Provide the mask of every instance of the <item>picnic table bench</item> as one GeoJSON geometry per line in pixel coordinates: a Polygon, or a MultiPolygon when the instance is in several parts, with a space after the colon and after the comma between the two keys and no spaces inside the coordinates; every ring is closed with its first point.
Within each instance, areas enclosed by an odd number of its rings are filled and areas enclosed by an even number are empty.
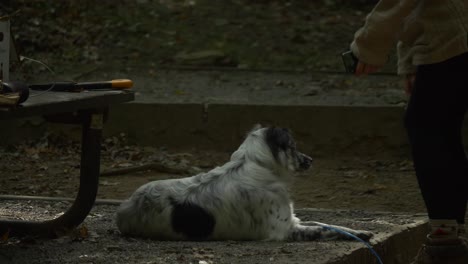
{"type": "Polygon", "coordinates": [[[70,208],[63,214],[57,218],[43,221],[35,221],[0,219],[0,235],[8,233],[8,236],[18,236],[29,235],[47,237],[57,237],[65,234],[82,223],[89,213],[95,202],[97,193],[100,169],[100,154],[102,131],[103,125],[106,120],[109,106],[134,100],[134,93],[122,90],[111,90],[101,91],[93,90],[78,93],[70,92],[42,92],[37,96],[32,96],[20,106],[15,108],[0,108],[0,120],[41,115],[48,121],[71,124],[81,124],[82,128],[81,147],[80,176],[79,187],[76,198],[70,208]]]}

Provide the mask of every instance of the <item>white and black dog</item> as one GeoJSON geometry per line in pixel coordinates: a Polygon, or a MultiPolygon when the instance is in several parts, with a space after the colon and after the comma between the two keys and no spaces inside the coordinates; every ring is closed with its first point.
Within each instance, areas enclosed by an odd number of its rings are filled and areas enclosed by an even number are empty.
{"type": "MultiPolygon", "coordinates": [[[[208,172],[186,178],[155,181],[146,184],[137,189],[129,199],[123,202],[117,212],[117,224],[121,234],[145,237],[161,240],[272,240],[307,241],[321,239],[350,239],[346,235],[329,228],[330,226],[315,222],[302,223],[294,214],[292,204],[287,189],[288,182],[294,172],[306,170],[311,166],[312,158],[297,151],[295,142],[287,129],[273,127],[267,128],[255,127],[247,136],[244,142],[232,155],[229,162],[208,172]]],[[[372,233],[343,227],[333,226],[366,240],[372,237],[372,233]]]]}

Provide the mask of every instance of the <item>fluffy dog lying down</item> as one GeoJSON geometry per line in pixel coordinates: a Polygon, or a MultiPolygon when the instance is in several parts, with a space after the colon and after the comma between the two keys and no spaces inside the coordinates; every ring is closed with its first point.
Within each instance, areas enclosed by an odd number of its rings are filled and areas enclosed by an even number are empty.
{"type": "MultiPolygon", "coordinates": [[[[155,181],[146,184],[137,189],[129,199],[123,202],[117,212],[117,224],[122,234],[146,237],[161,240],[278,240],[305,241],[321,239],[350,239],[346,235],[324,228],[325,224],[313,222],[302,223],[294,214],[292,204],[287,189],[287,184],[295,171],[307,170],[311,165],[312,159],[296,150],[296,145],[288,130],[274,127],[266,128],[255,127],[247,136],[245,140],[227,163],[208,172],[186,178],[155,181]]],[[[369,232],[337,227],[366,240],[373,235],[369,232]]]]}

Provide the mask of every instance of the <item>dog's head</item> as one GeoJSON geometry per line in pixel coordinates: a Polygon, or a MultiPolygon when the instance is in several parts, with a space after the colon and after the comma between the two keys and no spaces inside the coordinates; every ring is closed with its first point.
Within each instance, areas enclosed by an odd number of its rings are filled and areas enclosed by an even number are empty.
{"type": "MultiPolygon", "coordinates": [[[[298,151],[293,137],[290,131],[287,129],[276,127],[264,127],[256,126],[253,130],[249,132],[246,139],[239,149],[239,151],[245,155],[245,158],[257,163],[262,166],[271,169],[286,172],[303,171],[309,169],[312,163],[312,158],[298,151]]],[[[234,153],[232,158],[235,158],[236,153],[234,153]]]]}
{"type": "Polygon", "coordinates": [[[264,138],[272,154],[276,161],[281,163],[282,165],[286,165],[290,170],[301,171],[309,169],[312,163],[312,158],[298,151],[296,147],[296,144],[289,130],[287,129],[274,127],[270,127],[263,130],[264,138]]]}

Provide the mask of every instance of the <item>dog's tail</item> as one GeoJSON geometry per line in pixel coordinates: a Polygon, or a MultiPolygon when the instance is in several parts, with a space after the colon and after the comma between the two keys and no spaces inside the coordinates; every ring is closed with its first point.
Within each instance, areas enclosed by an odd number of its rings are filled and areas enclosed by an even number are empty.
{"type": "Polygon", "coordinates": [[[117,211],[116,216],[116,223],[119,230],[122,234],[131,234],[135,233],[135,227],[139,226],[137,212],[136,207],[131,199],[129,199],[122,202],[117,211]]]}

